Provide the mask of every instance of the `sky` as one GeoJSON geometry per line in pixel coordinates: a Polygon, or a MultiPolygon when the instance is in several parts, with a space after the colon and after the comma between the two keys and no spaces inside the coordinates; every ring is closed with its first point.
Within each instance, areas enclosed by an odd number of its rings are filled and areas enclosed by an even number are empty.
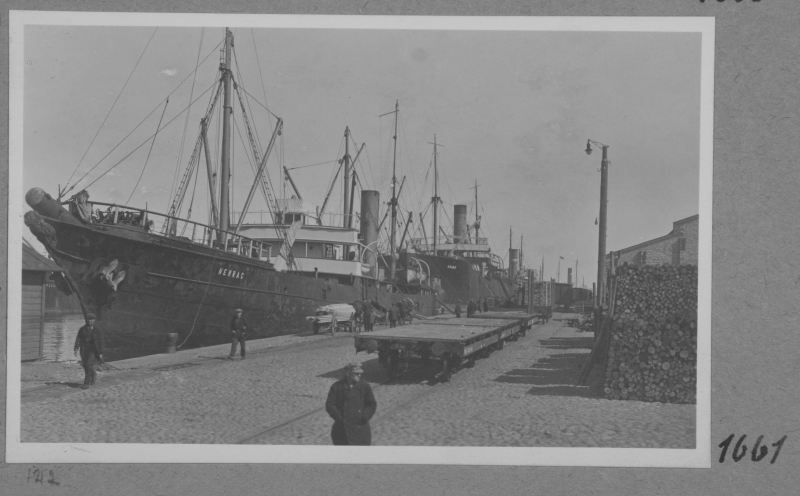
{"type": "MultiPolygon", "coordinates": [[[[545,257],[545,277],[566,280],[566,268],[579,260],[578,279],[589,287],[596,277],[601,151],[585,154],[587,138],[607,144],[610,161],[607,248],[614,251],[669,233],[674,221],[699,213],[701,35],[696,33],[312,29],[234,28],[236,63],[233,77],[250,94],[248,114],[265,149],[276,120],[262,105],[284,120],[284,130],[266,167],[279,192],[284,191],[278,167],[301,167],[291,172],[305,200],[321,206],[343,151],[343,131],[348,125],[355,143],[367,143],[355,169],[364,188],[380,190],[382,203],[391,196],[393,114],[378,117],[399,107],[396,166],[398,180],[407,177],[400,201],[401,212],[425,212],[433,195],[433,140],[437,139],[442,225],[450,232],[454,204],[467,204],[470,223],[475,219],[474,186],[477,180],[482,234],[488,237],[494,253],[506,257],[511,227],[515,249],[523,236],[526,265],[536,269],[545,257]],[[556,272],[559,257],[563,257],[560,276],[556,272]]],[[[200,120],[206,109],[219,62],[218,44],[224,39],[223,28],[26,26],[24,40],[23,190],[38,186],[52,194],[82,178],[70,195],[87,186],[92,200],[142,206],[166,212],[194,147],[200,120]],[[148,139],[162,122],[155,142],[148,139]],[[196,101],[186,113],[191,93],[196,101]]],[[[240,210],[254,177],[242,139],[234,129],[233,210],[240,210]]],[[[186,196],[194,194],[192,219],[204,222],[209,215],[204,161],[186,196]]],[[[341,212],[342,194],[336,187],[328,211],[341,212]]],[[[257,194],[250,210],[266,210],[266,202],[257,194]]],[[[432,214],[428,208],[425,227],[431,235],[432,214]]],[[[36,242],[26,228],[24,238],[36,242]]],[[[234,115],[240,112],[234,97],[234,115]]]]}

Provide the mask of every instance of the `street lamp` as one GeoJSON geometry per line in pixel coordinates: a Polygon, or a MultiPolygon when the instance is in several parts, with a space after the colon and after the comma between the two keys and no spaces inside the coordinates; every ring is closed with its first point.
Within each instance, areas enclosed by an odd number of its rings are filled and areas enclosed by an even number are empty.
{"type": "Polygon", "coordinates": [[[605,262],[606,242],[607,208],[608,168],[610,163],[607,157],[607,153],[608,145],[589,139],[587,142],[586,152],[589,156],[593,151],[591,147],[592,144],[602,148],[601,175],[601,190],[600,203],[599,226],[598,261],[597,284],[597,289],[595,297],[596,306],[598,307],[602,305],[605,292],[605,262]]]}

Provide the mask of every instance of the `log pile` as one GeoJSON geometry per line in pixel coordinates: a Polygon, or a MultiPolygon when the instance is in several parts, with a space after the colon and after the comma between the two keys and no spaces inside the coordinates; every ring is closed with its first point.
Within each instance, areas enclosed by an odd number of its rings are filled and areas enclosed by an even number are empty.
{"type": "Polygon", "coordinates": [[[608,399],[617,399],[669,403],[696,403],[697,298],[697,266],[654,265],[641,267],[625,265],[616,268],[616,297],[606,373],[605,394],[608,399]]]}

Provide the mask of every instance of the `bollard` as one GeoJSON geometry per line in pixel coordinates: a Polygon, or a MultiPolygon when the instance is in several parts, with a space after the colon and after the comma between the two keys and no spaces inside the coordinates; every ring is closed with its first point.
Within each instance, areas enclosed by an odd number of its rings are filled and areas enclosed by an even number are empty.
{"type": "Polygon", "coordinates": [[[167,353],[175,353],[176,351],[176,345],[178,337],[178,333],[168,333],[167,336],[167,353]]]}

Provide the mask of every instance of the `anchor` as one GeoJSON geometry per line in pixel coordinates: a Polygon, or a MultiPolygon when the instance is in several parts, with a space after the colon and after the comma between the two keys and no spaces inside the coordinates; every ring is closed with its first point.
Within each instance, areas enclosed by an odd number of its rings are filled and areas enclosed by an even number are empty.
{"type": "Polygon", "coordinates": [[[121,271],[114,276],[113,273],[116,269],[118,265],[118,260],[115,259],[106,266],[99,269],[98,278],[106,284],[113,292],[117,292],[117,287],[124,279],[126,274],[124,270],[121,271]]]}

